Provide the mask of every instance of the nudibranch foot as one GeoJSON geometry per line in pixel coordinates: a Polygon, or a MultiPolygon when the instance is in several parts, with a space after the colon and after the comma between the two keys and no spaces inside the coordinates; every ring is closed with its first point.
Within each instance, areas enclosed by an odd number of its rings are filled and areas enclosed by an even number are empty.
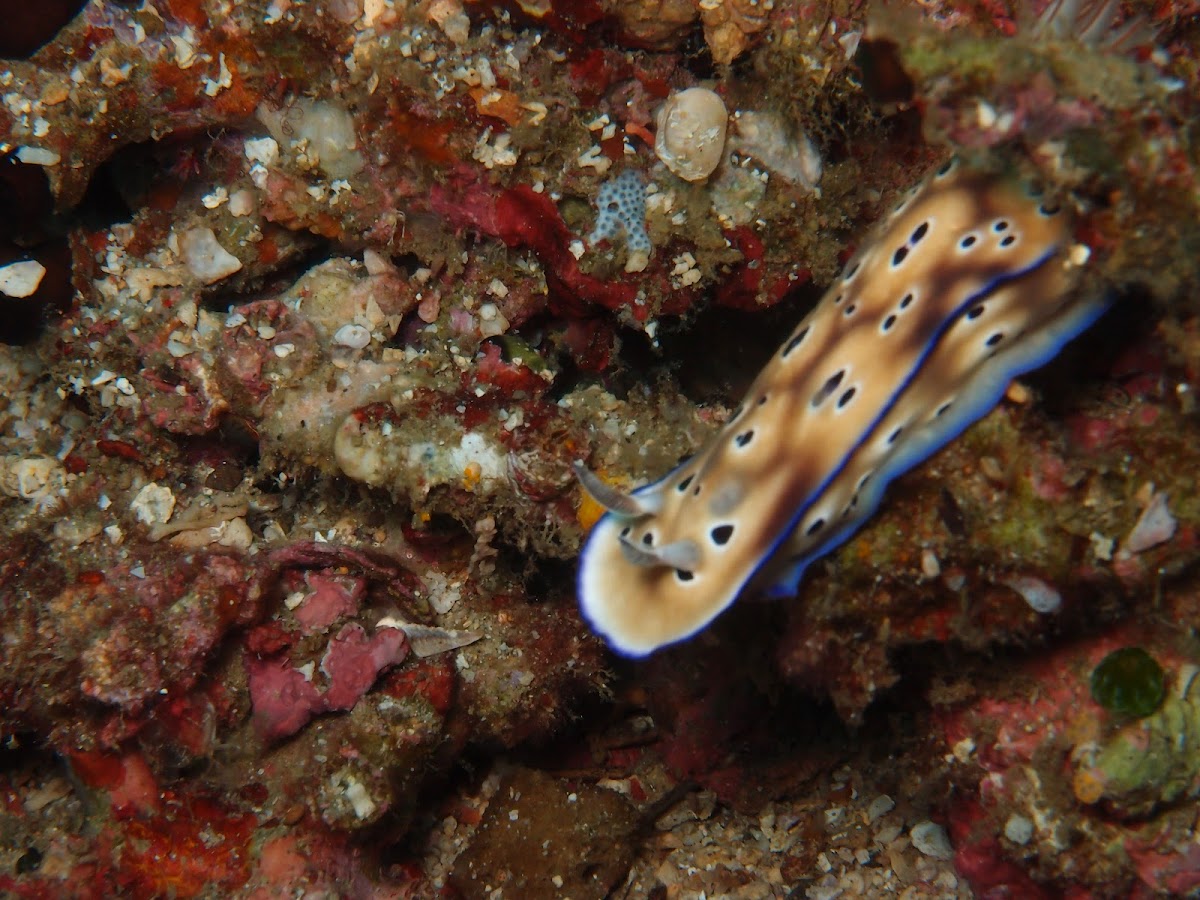
{"type": "Polygon", "coordinates": [[[583,617],[618,651],[636,657],[696,634],[744,592],[794,593],[807,566],[848,539],[877,508],[888,483],[944,446],[997,404],[1011,379],[1046,362],[1101,313],[1105,300],[1078,296],[1073,289],[1088,252],[1072,243],[1066,210],[1007,177],[976,171],[952,160],[903,198],[761,372],[742,406],[707,446],[664,478],[627,496],[578,466],[581,484],[609,511],[594,527],[581,554],[578,590],[583,617]]]}

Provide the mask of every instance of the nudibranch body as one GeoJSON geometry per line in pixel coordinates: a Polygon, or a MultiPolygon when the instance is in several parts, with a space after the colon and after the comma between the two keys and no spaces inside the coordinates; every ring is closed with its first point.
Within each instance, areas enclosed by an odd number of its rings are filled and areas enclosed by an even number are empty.
{"type": "Polygon", "coordinates": [[[580,561],[578,592],[583,616],[618,651],[635,657],[696,634],[747,589],[782,595],[794,593],[806,566],[847,539],[874,512],[889,481],[936,451],[997,404],[1010,379],[1045,362],[1103,312],[1103,300],[1073,297],[1072,286],[1087,248],[1071,246],[1068,216],[1008,178],[982,173],[951,161],[901,202],[765,367],[728,423],[705,448],[658,482],[622,495],[579,466],[581,482],[608,510],[587,539],[580,561]]]}

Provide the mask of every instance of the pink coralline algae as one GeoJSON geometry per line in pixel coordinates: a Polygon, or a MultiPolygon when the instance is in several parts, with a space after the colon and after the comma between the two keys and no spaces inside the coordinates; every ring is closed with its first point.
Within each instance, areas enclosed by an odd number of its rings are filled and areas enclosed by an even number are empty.
{"type": "Polygon", "coordinates": [[[1109,897],[1114,886],[1124,896],[1147,897],[1162,891],[1178,896],[1200,885],[1200,860],[1192,849],[1190,817],[1178,809],[1179,798],[1195,796],[1200,779],[1192,759],[1199,732],[1192,694],[1195,666],[1187,657],[1174,656],[1166,663],[1174,673],[1171,699],[1160,713],[1134,721],[1111,718],[1088,693],[1092,670],[1109,652],[1140,636],[1136,629],[1124,629],[1062,648],[1046,659],[1026,664],[1021,673],[1030,680],[1029,694],[1010,697],[988,696],[945,717],[945,739],[956,783],[973,786],[950,802],[952,834],[958,853],[958,867],[979,894],[990,896],[1006,891],[1019,896],[1052,897],[1068,883],[1079,897],[1109,897]],[[1071,841],[1070,834],[1089,833],[1087,842],[1071,841]],[[1070,871],[1068,881],[1056,872],[1070,871]]]}
{"type": "Polygon", "coordinates": [[[327,687],[321,691],[314,683],[314,673],[301,671],[286,657],[260,658],[248,652],[246,663],[255,724],[263,739],[272,741],[292,735],[319,712],[350,709],[374,683],[380,673],[404,660],[408,652],[404,633],[398,629],[382,628],[369,638],[358,624],[347,624],[330,641],[320,664],[320,671],[327,681],[327,687]]]}
{"type": "Polygon", "coordinates": [[[357,613],[363,595],[366,589],[366,581],[361,578],[327,574],[312,571],[303,573],[303,583],[308,592],[294,611],[295,618],[307,632],[323,631],[339,618],[357,613]]]}

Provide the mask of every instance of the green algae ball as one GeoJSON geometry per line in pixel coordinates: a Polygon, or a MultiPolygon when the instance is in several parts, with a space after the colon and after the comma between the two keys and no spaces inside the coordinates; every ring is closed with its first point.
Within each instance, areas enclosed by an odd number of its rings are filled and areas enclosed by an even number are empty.
{"type": "Polygon", "coordinates": [[[1151,655],[1139,647],[1126,647],[1109,653],[1096,667],[1091,676],[1091,693],[1096,702],[1112,713],[1138,718],[1148,716],[1158,708],[1162,701],[1165,689],[1165,677],[1163,669],[1151,655]]]}

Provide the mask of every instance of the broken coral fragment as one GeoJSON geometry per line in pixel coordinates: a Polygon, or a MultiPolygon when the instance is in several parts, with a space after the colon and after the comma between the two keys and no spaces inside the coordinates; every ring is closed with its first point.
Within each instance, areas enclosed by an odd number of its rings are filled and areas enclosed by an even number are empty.
{"type": "Polygon", "coordinates": [[[718,65],[729,65],[750,46],[752,37],[765,29],[773,4],[759,0],[704,0],[699,5],[705,39],[714,60],[718,65]]]}
{"type": "Polygon", "coordinates": [[[242,269],[242,264],[238,258],[229,252],[220,244],[211,228],[201,227],[191,229],[179,235],[179,245],[186,267],[199,280],[206,285],[215,283],[242,269]]]}
{"type": "Polygon", "coordinates": [[[359,172],[365,164],[362,154],[358,152],[354,120],[350,112],[339,102],[331,100],[315,100],[300,96],[277,106],[266,103],[260,104],[255,114],[280,145],[297,145],[306,161],[319,169],[331,179],[347,178],[359,172]]]}

